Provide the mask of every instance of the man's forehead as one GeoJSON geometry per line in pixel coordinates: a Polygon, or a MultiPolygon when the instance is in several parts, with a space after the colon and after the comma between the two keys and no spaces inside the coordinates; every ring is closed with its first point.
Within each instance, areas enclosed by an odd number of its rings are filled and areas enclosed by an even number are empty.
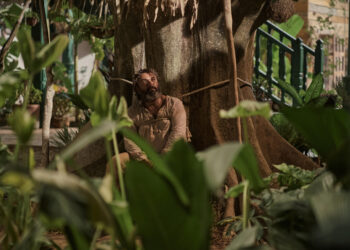
{"type": "Polygon", "coordinates": [[[155,74],[151,72],[149,73],[142,73],[139,78],[140,79],[146,79],[151,77],[155,77],[155,74]]]}

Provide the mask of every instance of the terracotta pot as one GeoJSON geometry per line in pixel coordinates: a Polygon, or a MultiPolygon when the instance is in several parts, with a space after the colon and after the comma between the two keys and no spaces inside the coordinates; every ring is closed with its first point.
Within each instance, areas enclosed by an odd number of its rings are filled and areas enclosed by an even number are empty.
{"type": "Polygon", "coordinates": [[[63,128],[64,126],[69,127],[70,123],[69,119],[67,118],[69,117],[59,117],[61,118],[52,117],[51,123],[51,127],[54,128],[63,128]]]}

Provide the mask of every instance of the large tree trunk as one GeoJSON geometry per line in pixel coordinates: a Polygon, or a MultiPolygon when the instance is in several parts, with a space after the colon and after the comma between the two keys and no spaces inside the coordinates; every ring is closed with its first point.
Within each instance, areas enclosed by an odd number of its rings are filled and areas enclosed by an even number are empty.
{"type": "MultiPolygon", "coordinates": [[[[190,17],[172,16],[168,13],[158,12],[157,20],[153,23],[155,10],[155,1],[151,1],[148,7],[149,19],[144,27],[142,7],[133,6],[126,19],[121,22],[116,40],[116,52],[115,57],[116,77],[131,77],[131,72],[145,66],[155,68],[159,73],[163,92],[181,98],[183,94],[212,83],[228,79],[230,75],[222,1],[199,1],[198,19],[192,30],[190,30],[190,17]]],[[[189,127],[193,136],[192,142],[196,149],[200,150],[217,143],[234,140],[238,138],[236,126],[233,120],[219,119],[219,109],[230,109],[234,104],[234,89],[232,82],[217,88],[212,88],[183,99],[188,112],[189,127]]],[[[291,0],[280,0],[272,2],[264,0],[247,0],[243,2],[239,0],[234,0],[232,6],[232,14],[234,18],[233,29],[236,52],[238,77],[251,83],[253,74],[253,59],[255,30],[271,16],[280,18],[279,22],[289,17],[291,13],[276,13],[276,11],[284,11],[288,9],[282,7],[293,4],[291,0]]],[[[271,165],[284,162],[297,165],[307,169],[311,169],[316,167],[314,163],[295,149],[278,134],[268,121],[262,118],[257,117],[248,120],[249,140],[254,146],[259,162],[260,169],[263,176],[269,175],[272,171],[271,165]]],[[[252,90],[249,86],[241,84],[240,93],[240,99],[255,99],[252,90]]],[[[112,91],[118,94],[122,94],[126,87],[121,83],[114,83],[112,91]]],[[[127,92],[130,101],[130,88],[127,92]]]]}

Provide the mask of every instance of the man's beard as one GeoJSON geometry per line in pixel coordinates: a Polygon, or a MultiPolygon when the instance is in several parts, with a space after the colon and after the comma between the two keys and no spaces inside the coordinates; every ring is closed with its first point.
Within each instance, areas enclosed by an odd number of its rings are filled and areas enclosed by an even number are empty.
{"type": "Polygon", "coordinates": [[[161,92],[160,92],[159,88],[153,87],[151,87],[146,90],[147,91],[142,91],[138,89],[136,89],[136,93],[137,97],[140,101],[147,102],[151,102],[155,100],[161,96],[161,92]]]}

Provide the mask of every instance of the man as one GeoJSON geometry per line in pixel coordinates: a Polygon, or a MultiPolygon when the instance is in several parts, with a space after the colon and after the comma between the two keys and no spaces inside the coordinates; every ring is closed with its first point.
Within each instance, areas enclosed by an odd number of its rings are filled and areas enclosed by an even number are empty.
{"type": "MultiPolygon", "coordinates": [[[[138,100],[128,109],[128,114],[134,123],[131,129],[151,144],[155,151],[161,154],[169,151],[173,143],[178,139],[183,138],[186,140],[187,135],[186,114],[184,107],[181,101],[177,98],[165,95],[160,92],[158,80],[159,78],[157,72],[152,69],[142,69],[134,75],[133,82],[134,91],[138,100]]],[[[127,138],[124,138],[124,144],[127,152],[119,154],[120,160],[123,168],[125,168],[125,164],[130,158],[140,161],[145,161],[149,163],[147,157],[137,145],[127,138]]]]}

